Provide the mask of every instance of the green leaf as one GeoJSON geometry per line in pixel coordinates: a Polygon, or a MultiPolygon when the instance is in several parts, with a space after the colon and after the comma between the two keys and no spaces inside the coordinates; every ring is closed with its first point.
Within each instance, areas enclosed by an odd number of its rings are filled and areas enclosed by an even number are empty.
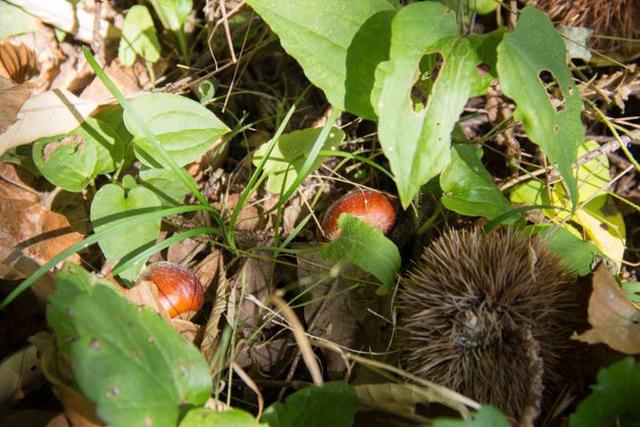
{"type": "Polygon", "coordinates": [[[500,6],[501,0],[439,0],[441,3],[445,4],[450,8],[457,10],[461,9],[466,12],[475,12],[479,14],[487,14],[493,12],[496,8],[500,6]]]}
{"type": "Polygon", "coordinates": [[[238,409],[231,409],[224,412],[216,412],[206,408],[200,408],[189,411],[178,427],[268,427],[268,425],[260,423],[249,413],[238,409]]]}
{"type": "Polygon", "coordinates": [[[640,426],[640,406],[637,402],[640,391],[640,364],[630,357],[608,367],[601,369],[597,376],[598,384],[594,385],[591,395],[579,404],[575,413],[570,416],[569,427],[584,427],[599,426],[603,427],[626,426],[640,426]]]}
{"type": "Polygon", "coordinates": [[[374,85],[374,72],[378,64],[388,58],[391,19],[396,11],[388,0],[353,0],[349,1],[337,0],[248,0],[249,4],[266,22],[279,37],[283,48],[299,62],[310,81],[323,90],[330,103],[339,109],[346,110],[365,118],[372,119],[376,117],[369,97],[374,85]]]}
{"type": "Polygon", "coordinates": [[[452,147],[451,152],[452,161],[442,173],[440,177],[440,184],[444,193],[441,201],[445,207],[458,213],[471,216],[481,216],[492,219],[512,209],[511,203],[503,195],[495,185],[491,176],[480,160],[483,150],[476,149],[469,145],[459,144],[452,147]]]}
{"type": "MultiPolygon", "coordinates": [[[[223,123],[209,110],[195,101],[181,96],[167,93],[153,93],[136,98],[130,101],[131,106],[137,111],[144,112],[147,124],[160,144],[180,167],[194,161],[211,147],[214,142],[223,135],[229,132],[229,128],[223,123]]],[[[124,116],[126,127],[134,137],[136,157],[147,166],[169,168],[160,161],[160,155],[148,140],[143,131],[132,118],[129,113],[125,112],[124,116]]]]}
{"type": "Polygon", "coordinates": [[[65,190],[72,192],[80,192],[93,180],[97,159],[97,149],[96,145],[84,139],[82,135],[65,135],[39,139],[33,144],[33,160],[40,173],[50,182],[65,190]]]}
{"type": "Polygon", "coordinates": [[[583,240],[576,236],[566,229],[556,225],[533,225],[530,229],[535,232],[545,240],[550,250],[558,255],[562,260],[567,268],[581,276],[585,276],[591,273],[591,269],[594,257],[599,254],[598,249],[591,242],[583,240]]]}
{"type": "Polygon", "coordinates": [[[96,404],[98,416],[111,427],[152,425],[156,427],[175,426],[183,409],[203,405],[210,396],[211,382],[208,365],[195,347],[186,341],[156,313],[147,308],[140,308],[124,298],[109,284],[93,277],[79,266],[68,264],[58,274],[56,280],[56,290],[49,300],[50,304],[47,319],[59,342],[65,340],[76,386],[88,399],[96,404]]]}
{"type": "MultiPolygon", "coordinates": [[[[96,193],[92,202],[90,216],[95,233],[108,229],[111,221],[160,207],[161,203],[157,196],[151,191],[142,187],[137,187],[125,193],[124,189],[114,184],[106,184],[96,193]]],[[[98,241],[100,247],[110,265],[114,266],[119,262],[155,244],[160,230],[161,223],[160,219],[154,219],[106,236],[98,241]]],[[[143,259],[119,275],[124,279],[130,281],[134,281],[147,260],[143,259]]]]}
{"type": "MultiPolygon", "coordinates": [[[[323,128],[308,128],[282,135],[278,140],[263,168],[268,177],[266,184],[266,188],[269,192],[278,193],[289,188],[296,179],[308,155],[323,128]]],[[[341,144],[345,136],[344,132],[337,128],[333,128],[322,148],[324,150],[334,150],[341,144]]],[[[254,153],[253,164],[258,167],[268,150],[268,144],[264,144],[254,153]]],[[[329,156],[319,156],[313,165],[311,171],[316,170],[329,156]]]]}
{"type": "Polygon", "coordinates": [[[160,45],[156,35],[156,31],[150,14],[147,8],[142,5],[135,5],[127,13],[124,23],[118,51],[118,56],[122,64],[126,66],[133,66],[137,54],[147,62],[154,63],[160,58],[160,45]]]}
{"type": "Polygon", "coordinates": [[[352,427],[357,407],[357,397],[355,392],[346,382],[327,382],[322,386],[317,387],[313,386],[306,387],[287,397],[284,403],[277,402],[269,407],[261,418],[268,423],[270,427],[324,427],[328,426],[335,427],[352,427]]]}
{"type": "Polygon", "coordinates": [[[13,35],[32,32],[38,30],[38,21],[37,19],[20,8],[5,1],[0,1],[0,40],[4,39],[13,35]]]}
{"type": "Polygon", "coordinates": [[[511,425],[502,413],[497,409],[489,405],[482,406],[476,414],[473,420],[467,421],[440,418],[434,420],[432,426],[435,427],[508,427],[511,425]]]}
{"type": "Polygon", "coordinates": [[[455,13],[439,3],[413,3],[401,9],[392,20],[392,36],[389,61],[379,65],[376,75],[376,82],[381,88],[376,104],[379,121],[378,132],[381,145],[394,174],[402,205],[406,208],[422,186],[441,171],[450,162],[450,148],[451,134],[468,98],[479,85],[480,75],[476,67],[481,61],[469,40],[459,37],[455,13]],[[415,111],[412,98],[414,83],[420,76],[420,62],[425,55],[438,53],[444,58],[436,80],[432,85],[425,108],[415,111]]]}
{"type": "Polygon", "coordinates": [[[630,301],[636,302],[640,302],[640,282],[634,281],[636,282],[628,282],[622,283],[622,289],[623,291],[630,301]]]}
{"type": "Polygon", "coordinates": [[[163,207],[180,206],[183,202],[185,197],[189,192],[189,190],[170,169],[148,169],[140,171],[139,175],[142,182],[142,186],[154,192],[159,199],[163,207]]]}
{"type": "Polygon", "coordinates": [[[182,31],[183,26],[193,7],[192,0],[150,0],[150,2],[153,6],[160,20],[165,28],[175,32],[182,31]]]}
{"type": "Polygon", "coordinates": [[[322,257],[335,262],[349,262],[372,274],[382,282],[382,287],[378,290],[378,294],[384,294],[393,288],[401,262],[400,254],[396,245],[378,230],[353,215],[342,214],[338,219],[340,234],[337,239],[324,245],[321,250],[322,257]]]}
{"type": "Polygon", "coordinates": [[[498,48],[498,72],[503,92],[515,101],[517,105],[514,115],[515,119],[521,121],[528,136],[534,143],[538,144],[550,161],[555,164],[566,183],[571,196],[572,205],[575,207],[578,201],[576,177],[571,165],[577,160],[577,147],[584,139],[584,129],[581,122],[582,101],[578,90],[573,82],[571,74],[566,64],[566,51],[564,43],[545,14],[530,6],[523,9],[515,31],[505,35],[498,48]],[[558,112],[551,101],[539,76],[544,71],[552,73],[562,93],[563,103],[558,112]]]}
{"type": "Polygon", "coordinates": [[[97,175],[113,171],[122,162],[124,149],[122,142],[116,133],[109,125],[95,118],[87,118],[80,126],[67,134],[41,139],[36,142],[33,147],[33,156],[34,162],[42,174],[52,183],[68,191],[78,192],[85,188],[97,175]]]}
{"type": "MultiPolygon", "coordinates": [[[[610,181],[609,162],[608,157],[600,155],[595,157],[594,159],[579,166],[577,171],[578,187],[578,201],[582,203],[592,199],[598,195],[604,193],[610,181]]],[[[580,158],[589,152],[596,149],[600,146],[596,141],[590,140],[578,147],[578,152],[577,156],[580,158]]]]}

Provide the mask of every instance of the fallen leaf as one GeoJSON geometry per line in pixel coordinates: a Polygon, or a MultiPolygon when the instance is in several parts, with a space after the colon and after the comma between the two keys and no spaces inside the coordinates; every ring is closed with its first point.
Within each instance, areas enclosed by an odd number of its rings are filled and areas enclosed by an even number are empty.
{"type": "Polygon", "coordinates": [[[22,106],[17,115],[17,121],[9,126],[7,130],[0,135],[0,156],[12,148],[32,142],[40,138],[63,134],[76,128],[98,107],[99,103],[89,100],[82,100],[69,92],[61,90],[51,90],[28,99],[22,106]]]}
{"type": "Polygon", "coordinates": [[[18,118],[18,114],[23,105],[32,94],[33,85],[29,82],[21,84],[15,84],[9,80],[3,77],[0,77],[0,133],[5,132],[18,118]]]}
{"type": "MultiPolygon", "coordinates": [[[[68,248],[82,240],[82,235],[71,231],[69,223],[65,217],[49,210],[37,203],[26,200],[5,199],[0,201],[0,215],[3,219],[0,223],[0,277],[10,280],[19,279],[27,276],[32,273],[29,269],[38,267],[68,248]],[[33,265],[25,270],[23,265],[33,265]]],[[[68,259],[79,263],[79,256],[73,255],[68,259]]]]}
{"type": "Polygon", "coordinates": [[[575,334],[572,338],[591,344],[604,343],[616,351],[628,354],[635,354],[640,353],[640,312],[628,299],[611,274],[607,269],[604,263],[600,263],[593,276],[593,290],[589,302],[588,313],[589,322],[593,328],[579,335],[575,334]]]}
{"type": "Polygon", "coordinates": [[[30,345],[4,358],[0,363],[0,407],[6,405],[10,404],[26,395],[29,391],[34,390],[41,386],[41,378],[42,373],[39,368],[36,348],[32,345],[30,345]]]}
{"type": "Polygon", "coordinates": [[[39,192],[33,189],[26,180],[28,181],[29,176],[21,171],[20,168],[10,163],[0,162],[0,200],[14,199],[15,200],[26,200],[34,203],[40,201],[40,197],[39,192]]]}
{"type": "Polygon", "coordinates": [[[11,80],[17,83],[24,83],[32,77],[38,74],[38,63],[34,52],[24,44],[16,45],[5,41],[0,44],[0,76],[11,80]]]}
{"type": "MultiPolygon", "coordinates": [[[[118,88],[126,95],[132,95],[142,91],[142,85],[139,80],[138,75],[139,70],[132,66],[128,67],[122,66],[117,59],[109,64],[104,70],[118,88]]],[[[109,99],[113,96],[97,76],[82,92],[80,98],[100,101],[109,99]]]]}

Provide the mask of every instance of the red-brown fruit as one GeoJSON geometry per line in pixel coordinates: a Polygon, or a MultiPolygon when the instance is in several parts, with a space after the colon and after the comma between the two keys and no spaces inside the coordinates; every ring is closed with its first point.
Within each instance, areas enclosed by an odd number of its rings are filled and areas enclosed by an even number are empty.
{"type": "Polygon", "coordinates": [[[170,262],[158,262],[148,266],[145,277],[157,286],[159,293],[159,303],[171,319],[185,313],[198,311],[202,306],[204,302],[203,288],[197,277],[188,269],[182,265],[170,262]]]}
{"type": "Polygon", "coordinates": [[[322,228],[324,236],[330,240],[335,240],[340,234],[340,230],[338,226],[338,219],[342,213],[347,213],[353,215],[379,230],[385,234],[391,230],[395,222],[395,218],[396,214],[394,206],[387,196],[380,192],[369,190],[359,190],[347,194],[333,203],[327,211],[322,222],[322,228]]]}

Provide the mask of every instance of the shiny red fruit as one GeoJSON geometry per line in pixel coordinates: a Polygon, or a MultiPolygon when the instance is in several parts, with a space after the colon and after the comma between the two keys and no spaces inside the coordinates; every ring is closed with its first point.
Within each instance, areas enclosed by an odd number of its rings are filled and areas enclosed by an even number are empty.
{"type": "Polygon", "coordinates": [[[322,222],[322,228],[324,236],[330,240],[335,240],[340,234],[340,230],[338,226],[338,219],[342,213],[347,213],[353,215],[379,230],[384,234],[388,233],[394,226],[396,214],[395,209],[390,199],[383,193],[371,190],[359,190],[347,194],[333,203],[327,211],[322,222]]]}
{"type": "Polygon", "coordinates": [[[196,312],[201,308],[204,302],[204,293],[202,285],[196,276],[188,269],[182,265],[170,262],[157,262],[148,267],[145,275],[147,279],[154,283],[158,289],[159,297],[159,302],[170,318],[173,318],[191,312],[196,312]]]}

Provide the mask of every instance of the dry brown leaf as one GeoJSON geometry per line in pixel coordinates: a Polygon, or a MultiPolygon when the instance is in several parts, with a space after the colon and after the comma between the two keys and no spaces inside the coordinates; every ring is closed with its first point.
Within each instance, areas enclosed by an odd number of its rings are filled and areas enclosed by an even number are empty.
{"type": "Polygon", "coordinates": [[[589,302],[588,312],[589,316],[589,322],[593,328],[579,335],[575,334],[572,338],[591,344],[603,343],[617,351],[628,354],[635,354],[640,353],[640,312],[628,299],[616,282],[614,278],[602,262],[596,270],[593,276],[593,290],[589,302]]]}
{"type": "MultiPolygon", "coordinates": [[[[151,281],[142,279],[141,278],[136,285],[130,288],[122,288],[123,293],[128,300],[139,306],[146,306],[159,313],[165,313],[159,302],[158,289],[151,281]]],[[[164,317],[166,321],[170,321],[166,315],[164,317]]]]}
{"type": "Polygon", "coordinates": [[[196,339],[198,337],[201,326],[190,321],[177,318],[175,318],[170,321],[171,326],[187,341],[193,343],[196,339]]]}
{"type": "MultiPolygon", "coordinates": [[[[147,71],[137,69],[135,66],[129,67],[122,66],[117,59],[109,64],[104,70],[118,88],[127,96],[139,93],[142,89],[142,85],[138,78],[141,71],[145,76],[147,71]]],[[[112,98],[112,95],[97,76],[84,90],[79,97],[87,99],[98,101],[104,101],[112,98]]]]}
{"type": "Polygon", "coordinates": [[[0,407],[7,406],[15,401],[24,397],[28,392],[36,389],[42,385],[42,373],[39,368],[36,346],[30,345],[4,358],[0,363],[0,407]]]}
{"type": "Polygon", "coordinates": [[[0,77],[0,134],[6,131],[17,120],[19,112],[24,104],[31,95],[33,91],[33,86],[32,82],[28,82],[20,84],[15,84],[11,81],[3,77],[0,77]]]}
{"type": "MultiPolygon", "coordinates": [[[[65,217],[28,200],[19,200],[8,199],[0,201],[0,218],[4,219],[0,223],[0,277],[7,279],[19,279],[27,276],[34,271],[26,271],[21,267],[30,261],[37,266],[42,265],[61,252],[82,240],[82,235],[70,231],[69,223],[65,217]]],[[[75,254],[68,260],[79,262],[79,257],[75,254]]]]}
{"type": "Polygon", "coordinates": [[[25,181],[29,176],[19,169],[19,167],[9,163],[0,162],[0,200],[14,199],[15,200],[25,200],[35,203],[40,201],[40,194],[35,190],[25,181]]]}
{"type": "Polygon", "coordinates": [[[0,43],[0,76],[11,80],[17,83],[24,83],[38,73],[38,63],[34,52],[24,44],[16,45],[6,41],[0,43]]]}
{"type": "Polygon", "coordinates": [[[191,238],[188,238],[172,244],[169,248],[168,247],[166,260],[170,262],[178,263],[182,263],[190,261],[194,255],[198,253],[205,245],[199,241],[191,238]]]}
{"type": "Polygon", "coordinates": [[[0,156],[12,148],[32,142],[40,138],[62,134],[72,130],[79,126],[100,104],[94,101],[81,99],[69,92],[61,90],[51,90],[28,99],[21,107],[17,115],[17,121],[9,126],[7,130],[0,135],[0,156]]]}
{"type": "MultiPolygon", "coordinates": [[[[375,312],[380,312],[380,298],[376,295],[374,286],[361,285],[348,278],[365,277],[362,271],[351,265],[345,267],[337,277],[331,277],[329,271],[334,264],[322,259],[318,251],[298,253],[297,257],[298,269],[297,273],[300,286],[307,291],[309,304],[304,306],[304,315],[310,334],[346,348],[354,350],[368,349],[374,351],[384,350],[380,344],[382,321],[368,310],[369,307],[375,312]]],[[[321,349],[327,361],[327,370],[330,378],[335,379],[343,377],[347,367],[341,355],[327,349],[321,349]]]]}
{"type": "MultiPolygon", "coordinates": [[[[217,249],[213,249],[211,253],[196,265],[193,270],[195,275],[199,280],[203,287],[205,294],[205,298],[212,293],[209,289],[214,282],[218,283],[220,274],[224,274],[223,267],[223,255],[221,251],[217,249]]],[[[216,287],[212,290],[215,291],[216,287]]]]}
{"type": "Polygon", "coordinates": [[[59,71],[59,65],[65,56],[60,49],[55,33],[52,29],[38,21],[38,29],[35,31],[11,37],[10,40],[14,45],[23,44],[33,51],[37,59],[39,72],[38,81],[38,89],[43,91],[47,89],[59,71]]]}
{"type": "MultiPolygon", "coordinates": [[[[21,8],[30,14],[49,24],[66,32],[74,35],[77,40],[88,43],[92,42],[94,37],[94,25],[96,21],[94,14],[96,8],[87,7],[89,2],[74,2],[66,0],[49,0],[45,1],[35,0],[8,0],[9,2],[21,8]]],[[[113,38],[116,33],[114,26],[108,21],[104,19],[98,19],[99,29],[98,35],[103,39],[113,38]]],[[[101,18],[107,13],[101,9],[102,14],[101,18]]]]}

